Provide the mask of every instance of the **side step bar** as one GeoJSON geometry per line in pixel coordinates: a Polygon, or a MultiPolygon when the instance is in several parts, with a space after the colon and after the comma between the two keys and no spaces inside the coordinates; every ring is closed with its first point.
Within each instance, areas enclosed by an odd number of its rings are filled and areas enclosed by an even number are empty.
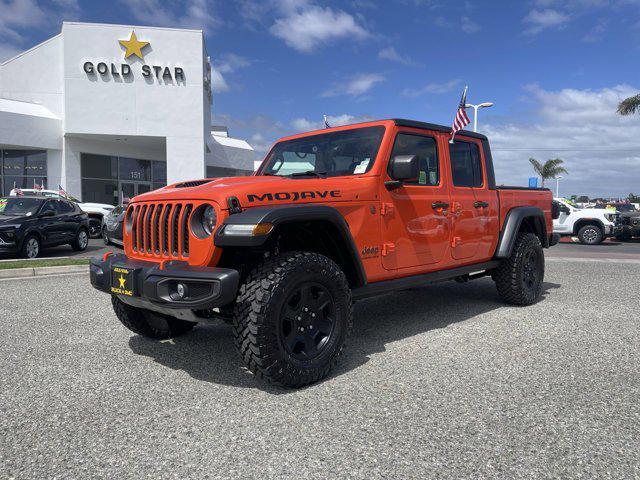
{"type": "Polygon", "coordinates": [[[358,300],[391,292],[447,280],[452,280],[467,275],[478,272],[485,272],[499,266],[501,261],[493,260],[488,262],[453,268],[454,269],[442,270],[428,273],[372,283],[355,289],[352,292],[353,299],[358,300]]]}

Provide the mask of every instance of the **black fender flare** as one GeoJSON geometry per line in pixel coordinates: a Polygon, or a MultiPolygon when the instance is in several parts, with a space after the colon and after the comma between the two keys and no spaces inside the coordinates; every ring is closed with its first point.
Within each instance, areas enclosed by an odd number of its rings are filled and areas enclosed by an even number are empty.
{"type": "Polygon", "coordinates": [[[312,205],[290,205],[252,208],[237,214],[230,215],[217,229],[214,236],[214,246],[219,247],[257,247],[263,245],[269,238],[272,232],[276,230],[279,225],[299,221],[327,221],[335,226],[342,240],[347,247],[350,259],[355,268],[359,286],[366,285],[366,274],[348,224],[342,215],[332,206],[310,204],[312,205]],[[275,228],[266,235],[256,236],[224,236],[224,229],[226,225],[254,225],[260,223],[271,223],[275,228]]]}
{"type": "Polygon", "coordinates": [[[549,238],[547,234],[546,222],[544,213],[540,208],[531,206],[515,207],[508,212],[505,221],[504,226],[501,232],[498,244],[496,249],[495,258],[510,258],[517,235],[524,220],[528,218],[532,219],[536,235],[540,238],[543,248],[549,248],[549,238]]]}

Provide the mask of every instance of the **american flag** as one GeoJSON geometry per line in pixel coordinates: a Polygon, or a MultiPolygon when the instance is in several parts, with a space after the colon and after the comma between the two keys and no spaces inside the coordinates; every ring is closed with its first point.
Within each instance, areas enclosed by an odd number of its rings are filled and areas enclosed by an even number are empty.
{"type": "Polygon", "coordinates": [[[327,115],[323,115],[325,128],[331,128],[330,124],[329,124],[327,115]]]}
{"type": "Polygon", "coordinates": [[[456,133],[461,130],[470,123],[470,119],[467,115],[465,108],[467,92],[467,86],[465,86],[460,102],[454,121],[452,127],[452,136],[451,140],[452,144],[456,133]]]}
{"type": "Polygon", "coordinates": [[[34,180],[34,190],[39,191],[41,191],[43,188],[41,184],[36,183],[35,178],[34,180]]]}
{"type": "Polygon", "coordinates": [[[67,193],[59,183],[58,187],[58,191],[59,195],[64,196],[62,197],[67,197],[68,195],[67,193]]]}

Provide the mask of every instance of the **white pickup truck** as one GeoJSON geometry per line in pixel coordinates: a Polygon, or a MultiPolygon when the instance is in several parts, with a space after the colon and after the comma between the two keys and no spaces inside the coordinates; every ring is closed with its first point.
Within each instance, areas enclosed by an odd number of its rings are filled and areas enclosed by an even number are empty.
{"type": "Polygon", "coordinates": [[[554,201],[558,203],[560,212],[559,217],[553,221],[554,228],[553,232],[565,236],[577,236],[580,242],[584,244],[595,245],[600,243],[607,237],[613,234],[617,213],[609,210],[592,208],[586,209],[582,209],[571,205],[561,198],[555,198],[554,201]]]}

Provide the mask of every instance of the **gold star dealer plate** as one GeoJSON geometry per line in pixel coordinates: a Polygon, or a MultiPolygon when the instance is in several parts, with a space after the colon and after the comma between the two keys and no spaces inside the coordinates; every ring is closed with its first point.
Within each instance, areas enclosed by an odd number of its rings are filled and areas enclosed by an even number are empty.
{"type": "Polygon", "coordinates": [[[135,270],[118,266],[114,266],[112,270],[111,279],[111,292],[115,294],[129,296],[134,296],[135,285],[134,284],[134,271],[135,270]]]}

